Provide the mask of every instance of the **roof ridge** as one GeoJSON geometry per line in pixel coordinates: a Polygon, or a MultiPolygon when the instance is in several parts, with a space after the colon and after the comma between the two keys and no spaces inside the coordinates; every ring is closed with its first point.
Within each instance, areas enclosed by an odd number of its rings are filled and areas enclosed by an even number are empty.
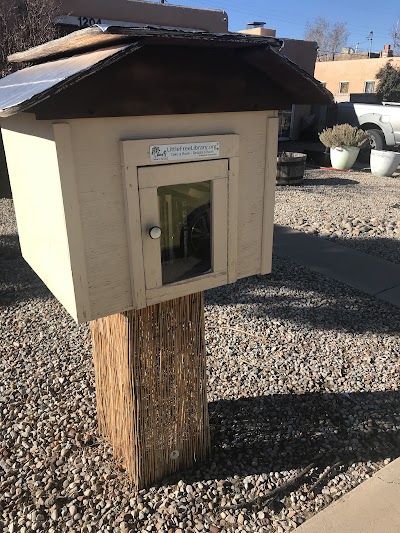
{"type": "Polygon", "coordinates": [[[14,53],[8,57],[8,61],[14,63],[40,63],[44,61],[50,61],[108,47],[114,45],[125,43],[135,42],[141,39],[151,40],[178,39],[176,40],[187,39],[193,43],[197,41],[205,41],[219,45],[230,42],[235,42],[244,46],[254,45],[265,43],[270,46],[279,48],[284,44],[282,40],[266,36],[255,36],[233,32],[223,33],[213,33],[201,30],[194,30],[150,25],[142,26],[116,26],[96,25],[91,27],[76,31],[68,35],[48,42],[21,52],[14,53]]]}

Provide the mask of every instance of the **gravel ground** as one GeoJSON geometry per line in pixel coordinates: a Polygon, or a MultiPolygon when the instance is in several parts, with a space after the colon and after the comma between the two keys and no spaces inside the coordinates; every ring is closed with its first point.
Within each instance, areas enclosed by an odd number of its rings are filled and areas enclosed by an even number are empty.
{"type": "Polygon", "coordinates": [[[97,432],[93,369],[88,325],[77,326],[20,257],[11,200],[0,200],[0,334],[2,339],[0,369],[0,518],[5,531],[86,532],[111,531],[115,533],[157,531],[180,533],[204,531],[216,532],[287,532],[361,482],[398,455],[400,442],[399,341],[400,316],[397,309],[276,257],[272,276],[251,278],[230,286],[206,292],[209,409],[212,434],[212,454],[209,460],[191,470],[161,480],[159,484],[135,496],[123,471],[112,457],[109,447],[97,432]],[[290,480],[312,462],[316,467],[269,503],[265,501],[266,494],[290,480]],[[312,486],[324,472],[325,476],[316,487],[312,486]]]}
{"type": "Polygon", "coordinates": [[[365,172],[354,171],[348,172],[330,171],[319,169],[305,171],[304,186],[277,187],[275,218],[276,223],[331,239],[336,239],[342,244],[351,246],[368,253],[396,263],[400,263],[400,174],[395,177],[377,177],[365,172]]]}

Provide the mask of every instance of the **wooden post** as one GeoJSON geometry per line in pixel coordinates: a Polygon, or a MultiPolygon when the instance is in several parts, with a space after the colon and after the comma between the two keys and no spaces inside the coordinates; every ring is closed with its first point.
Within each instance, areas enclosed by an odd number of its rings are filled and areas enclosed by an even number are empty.
{"type": "Polygon", "coordinates": [[[204,335],[204,304],[203,293],[198,293],[151,306],[144,309],[114,315],[91,322],[99,431],[110,440],[115,457],[121,458],[137,489],[147,487],[153,482],[175,471],[189,467],[196,461],[202,460],[208,455],[210,443],[206,388],[206,369],[204,335]]]}

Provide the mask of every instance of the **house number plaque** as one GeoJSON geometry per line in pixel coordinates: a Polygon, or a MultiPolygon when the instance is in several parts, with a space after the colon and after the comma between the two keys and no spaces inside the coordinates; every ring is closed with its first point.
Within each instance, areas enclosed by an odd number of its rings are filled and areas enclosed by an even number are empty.
{"type": "Polygon", "coordinates": [[[150,161],[168,161],[201,159],[203,158],[218,157],[220,152],[219,142],[214,142],[202,142],[186,143],[170,144],[150,145],[150,161]]]}

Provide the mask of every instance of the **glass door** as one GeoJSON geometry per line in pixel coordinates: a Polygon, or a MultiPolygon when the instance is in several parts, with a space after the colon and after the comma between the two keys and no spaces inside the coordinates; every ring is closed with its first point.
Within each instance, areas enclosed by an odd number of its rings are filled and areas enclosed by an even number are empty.
{"type": "Polygon", "coordinates": [[[187,292],[196,292],[195,285],[201,290],[205,280],[208,288],[210,277],[218,278],[218,284],[227,273],[228,174],[228,161],[224,159],[200,162],[169,164],[138,168],[139,193],[146,291],[161,289],[168,292],[173,296],[179,286],[179,297],[184,291],[183,286],[188,286],[187,292]]]}
{"type": "Polygon", "coordinates": [[[212,224],[210,208],[211,204],[211,181],[204,181],[191,184],[170,185],[162,186],[157,188],[161,235],[160,239],[161,255],[162,279],[163,285],[202,275],[211,272],[211,249],[212,239],[211,230],[212,224]]]}

